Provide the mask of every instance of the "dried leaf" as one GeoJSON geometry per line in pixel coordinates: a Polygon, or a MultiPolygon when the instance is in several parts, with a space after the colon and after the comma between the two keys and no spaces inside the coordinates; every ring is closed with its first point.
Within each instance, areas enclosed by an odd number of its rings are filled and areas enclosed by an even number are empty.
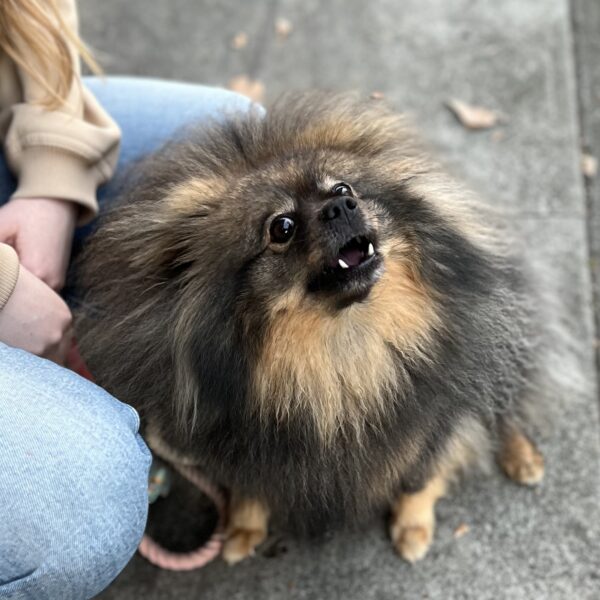
{"type": "Polygon", "coordinates": [[[384,93],[378,90],[374,90],[370,95],[370,98],[374,100],[382,100],[384,97],[384,93]]]}
{"type": "Polygon", "coordinates": [[[288,19],[282,18],[278,18],[275,23],[275,32],[279,41],[283,41],[287,39],[291,33],[293,29],[292,23],[288,19]]]}
{"type": "Polygon", "coordinates": [[[241,75],[231,79],[226,87],[231,90],[239,93],[248,97],[255,102],[262,103],[264,99],[265,92],[265,88],[263,83],[257,80],[254,80],[245,75],[241,75]]]}
{"type": "Polygon", "coordinates": [[[581,169],[584,176],[590,179],[594,178],[597,174],[598,170],[598,162],[597,158],[590,154],[584,153],[581,158],[581,169]]]}
{"type": "Polygon", "coordinates": [[[446,106],[450,109],[464,127],[471,129],[487,129],[493,127],[499,123],[502,119],[501,115],[496,111],[479,106],[474,106],[457,99],[452,99],[446,102],[446,106]]]}
{"type": "Polygon", "coordinates": [[[246,47],[248,43],[248,35],[244,32],[238,32],[234,37],[231,42],[231,47],[236,50],[242,49],[246,47]]]}
{"type": "Polygon", "coordinates": [[[468,533],[470,528],[467,524],[463,522],[455,529],[453,535],[455,539],[459,539],[467,533],[468,533]]]}

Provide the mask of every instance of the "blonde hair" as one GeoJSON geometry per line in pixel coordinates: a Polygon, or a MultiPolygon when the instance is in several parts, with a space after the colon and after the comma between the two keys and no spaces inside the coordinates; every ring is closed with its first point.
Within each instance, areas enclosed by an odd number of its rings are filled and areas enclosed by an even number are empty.
{"type": "Polygon", "coordinates": [[[33,78],[45,90],[46,96],[39,102],[48,109],[56,109],[65,102],[76,74],[69,45],[72,45],[93,73],[99,74],[101,70],[90,52],[74,30],[66,23],[57,6],[56,0],[0,0],[0,47],[16,64],[33,78]],[[23,47],[31,54],[34,60],[27,60],[23,55],[23,47]]]}

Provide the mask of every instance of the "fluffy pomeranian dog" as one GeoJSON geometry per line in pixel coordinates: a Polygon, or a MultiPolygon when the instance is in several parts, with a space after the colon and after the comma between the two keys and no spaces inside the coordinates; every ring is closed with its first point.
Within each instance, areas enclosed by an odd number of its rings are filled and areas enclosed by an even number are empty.
{"type": "Polygon", "coordinates": [[[232,563],[250,555],[267,534],[269,518],[310,533],[339,523],[354,524],[391,505],[391,538],[400,555],[411,562],[423,558],[433,538],[435,504],[459,472],[496,456],[508,477],[522,484],[537,484],[544,474],[543,458],[528,436],[532,419],[543,410],[540,330],[535,287],[506,229],[495,225],[485,205],[469,194],[429,157],[404,119],[378,102],[314,93],[283,99],[264,114],[247,113],[187,133],[143,161],[135,170],[118,204],[102,219],[81,260],[81,286],[85,293],[76,328],[82,354],[99,384],[140,411],[149,446],[166,459],[199,466],[213,480],[231,490],[231,512],[223,558],[232,563]]]}

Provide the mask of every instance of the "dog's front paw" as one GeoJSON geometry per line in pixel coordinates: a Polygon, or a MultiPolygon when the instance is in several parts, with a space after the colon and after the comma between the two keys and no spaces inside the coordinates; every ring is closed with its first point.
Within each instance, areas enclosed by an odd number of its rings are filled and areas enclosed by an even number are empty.
{"type": "Polygon", "coordinates": [[[397,520],[393,520],[391,525],[390,532],[393,544],[399,555],[405,560],[412,563],[422,559],[426,554],[431,544],[433,537],[433,524],[411,525],[407,526],[403,525],[397,520]]]}
{"type": "Polygon", "coordinates": [[[222,553],[223,558],[230,566],[253,555],[257,546],[266,539],[268,532],[268,508],[260,501],[248,498],[242,498],[234,496],[232,500],[228,526],[222,553]]]}
{"type": "Polygon", "coordinates": [[[235,564],[246,558],[254,555],[256,547],[262,543],[266,538],[267,533],[266,530],[253,530],[240,528],[236,528],[228,532],[227,537],[224,543],[222,554],[223,559],[230,565],[235,564]]]}
{"type": "Polygon", "coordinates": [[[418,492],[401,494],[392,508],[392,516],[390,526],[390,535],[395,548],[399,555],[408,562],[413,563],[423,558],[429,549],[433,539],[435,524],[435,502],[444,495],[446,488],[446,483],[444,478],[438,475],[434,477],[418,492]]]}

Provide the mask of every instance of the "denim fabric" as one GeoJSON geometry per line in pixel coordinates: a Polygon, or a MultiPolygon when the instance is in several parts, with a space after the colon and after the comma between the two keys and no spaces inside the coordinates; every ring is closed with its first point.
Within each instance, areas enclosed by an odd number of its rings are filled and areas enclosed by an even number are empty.
{"type": "Polygon", "coordinates": [[[0,344],[0,598],[47,600],[91,598],[112,581],[133,555],[143,532],[147,514],[147,476],[151,456],[138,432],[139,418],[133,408],[119,402],[94,384],[63,368],[25,352],[0,344]]]}
{"type": "MultiPolygon", "coordinates": [[[[118,401],[98,387],[67,370],[22,351],[0,344],[0,599],[65,600],[91,598],[107,586],[125,566],[135,551],[143,532],[147,513],[147,477],[151,455],[138,433],[139,419],[134,409],[118,401]]],[[[227,112],[249,109],[249,100],[225,90],[163,81],[120,78],[97,79],[88,78],[86,84],[123,129],[122,149],[116,178],[98,191],[101,208],[114,197],[119,174],[140,156],[156,148],[188,123],[217,118],[227,112]]],[[[15,183],[0,152],[0,205],[6,201],[14,189],[15,183]]],[[[76,233],[80,243],[90,228],[83,228],[76,233]]]]}

